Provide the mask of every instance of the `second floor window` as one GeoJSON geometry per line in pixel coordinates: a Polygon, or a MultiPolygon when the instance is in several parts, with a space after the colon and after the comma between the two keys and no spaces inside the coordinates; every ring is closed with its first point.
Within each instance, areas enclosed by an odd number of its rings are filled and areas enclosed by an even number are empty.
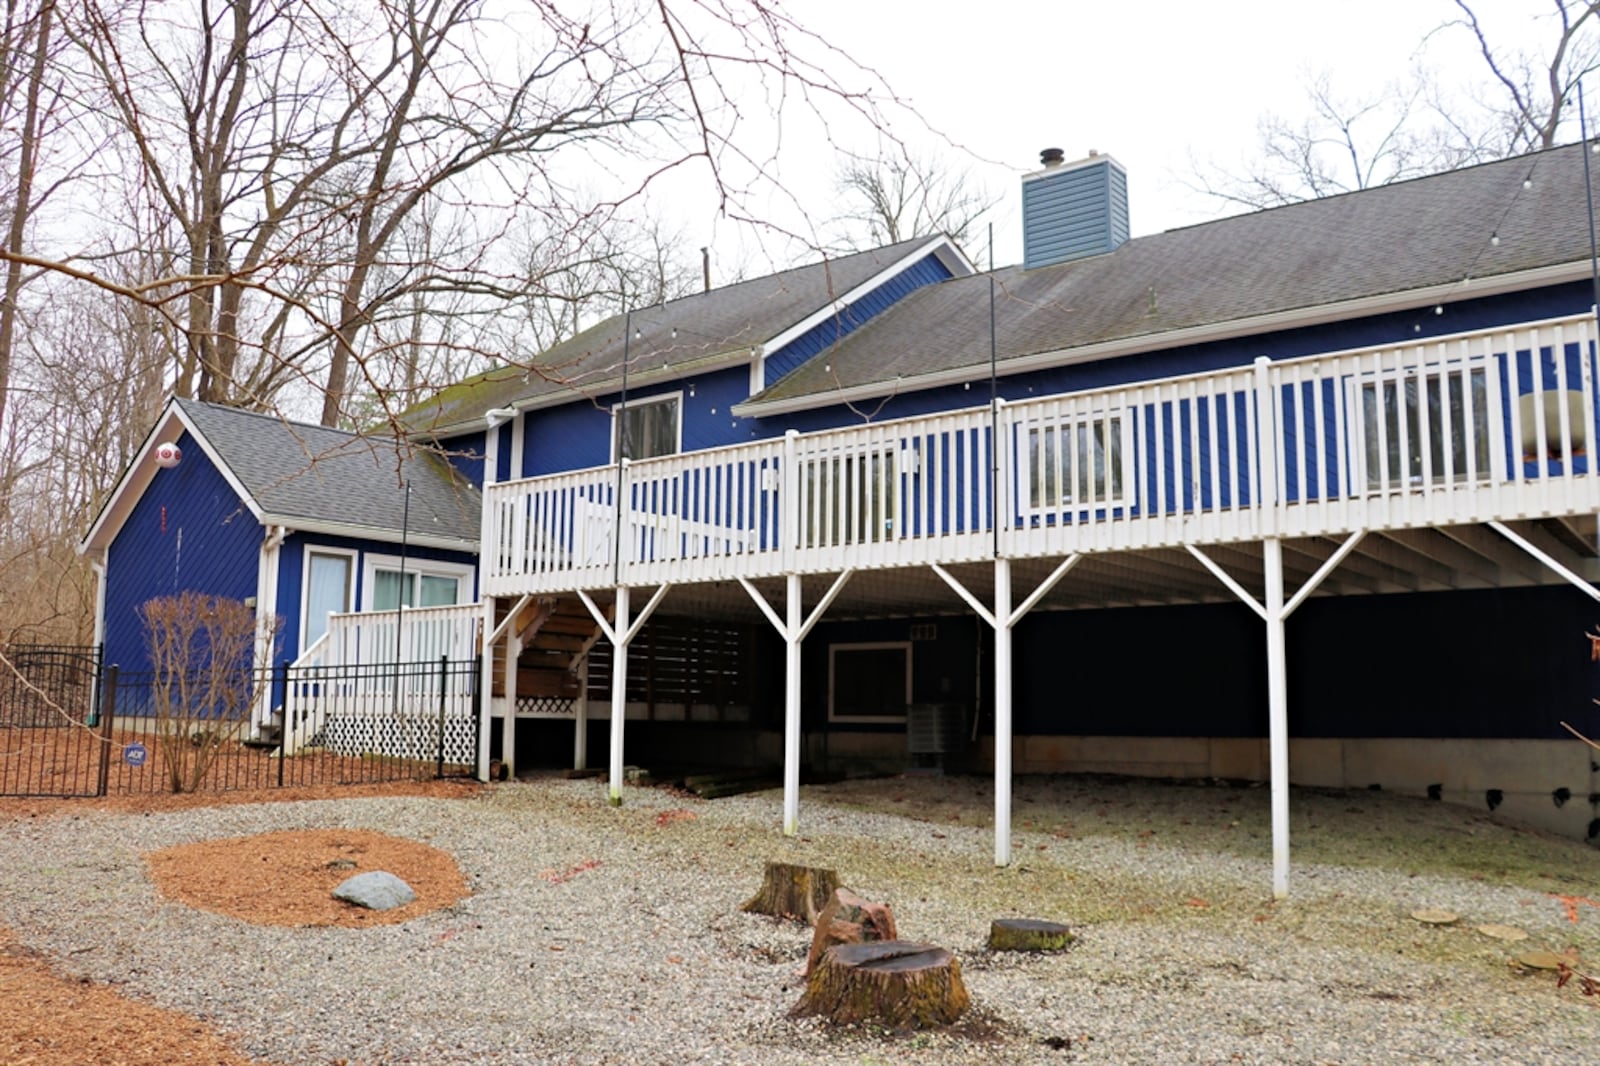
{"type": "Polygon", "coordinates": [[[620,406],[613,408],[613,458],[644,459],[676,454],[681,450],[681,394],[674,394],[629,401],[625,407],[620,406]]]}

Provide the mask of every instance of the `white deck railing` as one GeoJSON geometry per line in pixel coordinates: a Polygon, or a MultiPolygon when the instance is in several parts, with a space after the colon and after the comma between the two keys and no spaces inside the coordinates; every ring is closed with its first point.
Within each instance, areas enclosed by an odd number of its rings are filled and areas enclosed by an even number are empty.
{"type": "Polygon", "coordinates": [[[313,744],[348,754],[376,753],[392,757],[433,759],[439,750],[441,734],[449,763],[470,763],[476,758],[469,734],[449,732],[441,723],[469,720],[475,689],[462,667],[477,658],[483,609],[475,604],[390,611],[330,614],[327,631],[287,669],[283,730],[283,753],[292,755],[313,744]],[[441,670],[441,660],[454,665],[441,670]]]}
{"type": "Polygon", "coordinates": [[[1582,315],[1410,344],[1353,350],[999,405],[808,434],[489,486],[485,493],[482,588],[490,595],[838,570],[1085,551],[1136,549],[1582,513],[1600,508],[1600,479],[1590,476],[1589,444],[1596,439],[1594,320],[1582,315]]]}

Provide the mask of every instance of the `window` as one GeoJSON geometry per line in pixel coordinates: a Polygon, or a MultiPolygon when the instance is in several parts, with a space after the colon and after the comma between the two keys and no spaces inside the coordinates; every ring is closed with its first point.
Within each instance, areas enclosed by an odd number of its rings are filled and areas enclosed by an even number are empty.
{"type": "Polygon", "coordinates": [[[904,723],[912,697],[911,642],[883,642],[831,645],[829,649],[829,720],[867,723],[904,723]]]}
{"type": "Polygon", "coordinates": [[[428,607],[453,605],[470,601],[472,568],[466,565],[421,559],[406,559],[403,565],[399,557],[367,555],[365,571],[364,611],[393,611],[398,607],[428,607]]]}
{"type": "Polygon", "coordinates": [[[613,423],[612,456],[638,460],[676,454],[681,451],[681,392],[631,401],[624,407],[620,405],[613,408],[613,423]]]}
{"type": "Polygon", "coordinates": [[[1101,505],[1123,503],[1125,492],[1125,458],[1131,454],[1130,427],[1124,416],[1106,414],[1087,417],[1053,417],[1023,423],[1027,507],[1032,510],[1047,510],[1069,505],[1101,505]]]}
{"type": "Polygon", "coordinates": [[[301,623],[301,650],[308,648],[327,631],[328,614],[348,612],[353,608],[355,553],[323,549],[307,550],[302,600],[304,611],[301,623]]]}
{"type": "Polygon", "coordinates": [[[1368,492],[1421,485],[1427,478],[1434,484],[1469,479],[1484,480],[1492,476],[1488,421],[1490,377],[1482,364],[1471,366],[1460,364],[1419,368],[1360,383],[1359,395],[1360,417],[1364,440],[1365,481],[1368,492]]]}

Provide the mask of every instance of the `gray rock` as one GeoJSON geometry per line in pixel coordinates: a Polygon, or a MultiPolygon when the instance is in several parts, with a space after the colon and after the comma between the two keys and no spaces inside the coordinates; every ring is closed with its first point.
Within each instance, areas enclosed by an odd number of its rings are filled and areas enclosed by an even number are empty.
{"type": "Polygon", "coordinates": [[[372,910],[386,910],[404,906],[415,900],[416,895],[409,885],[393,874],[383,871],[373,871],[356,875],[344,881],[332,891],[332,895],[337,899],[372,910]]]}

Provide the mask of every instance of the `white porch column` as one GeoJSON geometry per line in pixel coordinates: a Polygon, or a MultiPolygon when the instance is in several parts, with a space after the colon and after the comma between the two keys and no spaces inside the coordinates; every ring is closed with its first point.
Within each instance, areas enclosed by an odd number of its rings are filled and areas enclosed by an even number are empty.
{"type": "Polygon", "coordinates": [[[617,586],[615,604],[611,688],[611,710],[609,752],[609,803],[614,806],[621,805],[624,767],[623,750],[629,641],[620,638],[630,630],[630,589],[626,586],[617,586]]]}
{"type": "Polygon", "coordinates": [[[1011,602],[1012,589],[1010,559],[998,556],[995,560],[994,624],[995,717],[994,760],[995,825],[994,860],[996,867],[1009,865],[1011,858],[1012,715],[1012,636],[1013,624],[1011,602]]]}
{"type": "Polygon", "coordinates": [[[786,578],[786,625],[783,633],[786,645],[785,674],[784,764],[783,775],[783,834],[794,837],[798,830],[798,797],[801,755],[801,648],[802,626],[801,582],[800,575],[791,573],[786,578]]]}
{"type": "Polygon", "coordinates": [[[793,573],[786,576],[786,620],[781,620],[761,592],[743,576],[737,579],[786,643],[785,694],[783,833],[790,837],[798,833],[798,797],[800,762],[801,708],[801,648],[804,639],[837,597],[853,574],[853,569],[840,574],[809,616],[803,615],[801,577],[793,573]]]}
{"type": "Polygon", "coordinates": [[[1012,710],[1011,664],[1012,630],[1077,563],[1082,555],[1074,554],[1064,559],[1016,608],[1012,608],[1011,562],[1004,556],[996,556],[994,610],[988,609],[958,580],[938,564],[931,564],[932,570],[975,611],[995,631],[995,749],[994,762],[995,784],[995,865],[1007,866],[1011,858],[1012,710]]]}
{"type": "Polygon", "coordinates": [[[1265,610],[1268,668],[1270,797],[1273,850],[1273,891],[1275,900],[1286,898],[1288,891],[1289,853],[1289,760],[1288,754],[1285,622],[1283,570],[1281,541],[1276,537],[1263,540],[1265,610]]]}
{"type": "Polygon", "coordinates": [[[662,583],[636,618],[630,618],[630,589],[624,585],[616,586],[613,618],[609,619],[584,589],[577,590],[577,594],[613,647],[612,696],[609,773],[609,803],[618,807],[622,801],[623,769],[623,739],[625,719],[628,651],[632,641],[657,608],[671,586],[662,583]]]}
{"type": "Polygon", "coordinates": [[[477,733],[476,779],[482,782],[489,781],[490,728],[492,720],[494,668],[495,598],[485,596],[483,603],[485,614],[482,631],[485,636],[481,652],[480,677],[479,719],[477,733]]]}
{"type": "Polygon", "coordinates": [[[518,660],[523,645],[517,635],[517,622],[514,617],[506,633],[506,656],[503,675],[504,709],[501,726],[502,767],[508,780],[514,779],[516,770],[515,738],[518,660]]]}

